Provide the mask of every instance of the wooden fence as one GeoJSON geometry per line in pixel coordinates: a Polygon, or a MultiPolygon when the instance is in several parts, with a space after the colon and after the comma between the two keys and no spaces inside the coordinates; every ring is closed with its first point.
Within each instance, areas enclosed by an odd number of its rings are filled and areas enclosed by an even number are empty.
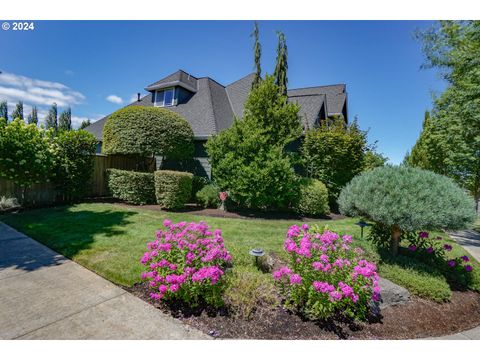
{"type": "MultiPolygon", "coordinates": [[[[106,180],[106,169],[111,168],[127,170],[148,171],[155,171],[155,160],[152,158],[140,159],[137,157],[118,155],[102,155],[96,154],[94,161],[94,166],[91,186],[90,190],[87,194],[87,197],[103,197],[108,196],[108,192],[106,180]]],[[[26,201],[31,204],[44,205],[55,203],[58,199],[58,195],[54,188],[53,184],[50,183],[34,184],[26,193],[26,201]]],[[[22,189],[9,180],[0,178],[0,195],[12,196],[20,198],[22,189]]]]}

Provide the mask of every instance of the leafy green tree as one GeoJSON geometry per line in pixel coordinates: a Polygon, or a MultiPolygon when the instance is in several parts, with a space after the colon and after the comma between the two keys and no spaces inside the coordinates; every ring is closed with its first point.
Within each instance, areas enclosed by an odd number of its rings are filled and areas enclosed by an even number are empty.
{"type": "Polygon", "coordinates": [[[447,89],[436,99],[431,116],[407,161],[411,165],[427,169],[450,176],[460,185],[470,191],[478,203],[480,199],[480,79],[478,72],[478,60],[480,56],[480,21],[440,21],[430,28],[417,33],[417,37],[422,41],[426,61],[423,68],[437,68],[448,84],[447,89]]]}
{"type": "Polygon", "coordinates": [[[375,222],[381,227],[389,229],[391,233],[390,248],[393,255],[398,254],[399,241],[403,232],[425,230],[454,229],[460,229],[472,223],[476,219],[473,199],[462,189],[449,178],[429,171],[405,166],[392,166],[388,165],[357,175],[342,191],[338,200],[341,212],[346,215],[362,217],[375,222]]]}
{"type": "Polygon", "coordinates": [[[61,194],[64,201],[70,201],[79,199],[86,195],[88,192],[93,172],[94,157],[96,149],[97,139],[90,133],[83,130],[71,131],[60,131],[54,139],[54,153],[55,159],[53,175],[53,181],[57,190],[61,194]]]}
{"type": "Polygon", "coordinates": [[[287,59],[288,57],[288,53],[285,35],[281,32],[277,32],[278,39],[277,52],[276,64],[274,74],[275,79],[275,83],[278,87],[279,91],[282,95],[287,95],[288,78],[287,76],[288,68],[288,63],[287,59]]]}
{"type": "Polygon", "coordinates": [[[33,106],[31,112],[32,113],[28,115],[27,122],[29,124],[33,124],[37,125],[38,123],[38,114],[37,107],[35,106],[33,106]]]}
{"type": "Polygon", "coordinates": [[[24,102],[20,101],[16,104],[16,106],[12,114],[12,119],[18,119],[16,118],[23,120],[24,118],[23,107],[23,103],[24,102]]]}
{"type": "Polygon", "coordinates": [[[252,88],[253,88],[259,85],[259,84],[262,80],[261,73],[261,45],[259,41],[259,29],[258,24],[259,23],[255,22],[254,30],[252,34],[251,33],[251,37],[254,37],[254,56],[255,76],[252,83],[252,88]]]}
{"type": "Polygon", "coordinates": [[[373,150],[367,150],[365,153],[364,157],[364,161],[363,170],[366,171],[372,170],[375,168],[380,167],[385,165],[389,159],[381,154],[373,150]]]}
{"type": "Polygon", "coordinates": [[[193,155],[194,148],[193,141],[193,131],[190,125],[184,118],[170,110],[154,107],[129,106],[115,112],[109,116],[105,124],[103,132],[103,152],[106,154],[119,154],[144,156],[161,155],[170,160],[177,160],[190,159],[193,155]]]}
{"type": "Polygon", "coordinates": [[[58,122],[58,129],[68,131],[72,129],[71,114],[71,109],[70,107],[66,110],[65,110],[60,114],[58,122]]]}
{"type": "Polygon", "coordinates": [[[354,121],[350,124],[346,124],[343,119],[339,118],[321,124],[318,128],[306,131],[304,141],[301,148],[301,155],[303,164],[308,176],[322,181],[328,188],[331,204],[333,205],[341,190],[349,181],[364,170],[365,166],[365,155],[369,148],[367,142],[367,132],[360,130],[356,121],[354,121]]]}
{"type": "Polygon", "coordinates": [[[84,129],[89,126],[91,125],[91,123],[90,119],[86,119],[88,120],[84,120],[82,121],[80,126],[79,129],[84,129]]]}
{"type": "Polygon", "coordinates": [[[8,105],[7,101],[4,101],[0,102],[0,118],[2,118],[6,120],[8,123],[8,105]]]}
{"type": "Polygon", "coordinates": [[[21,119],[17,119],[0,127],[0,177],[13,181],[17,185],[22,188],[22,203],[25,203],[25,195],[27,190],[34,184],[48,181],[53,167],[53,155],[50,140],[50,135],[43,130],[39,129],[34,124],[25,124],[21,119]]]}
{"type": "Polygon", "coordinates": [[[232,127],[209,139],[206,146],[212,166],[212,175],[216,182],[222,190],[227,190],[233,200],[243,207],[259,209],[272,208],[284,208],[290,206],[298,193],[298,180],[293,168],[293,162],[291,156],[285,152],[285,146],[298,138],[301,134],[301,127],[298,114],[299,110],[298,105],[287,103],[286,98],[280,94],[273,77],[267,75],[264,81],[252,90],[246,102],[243,118],[235,120],[232,127]]]}
{"type": "Polygon", "coordinates": [[[58,113],[57,104],[53,103],[51,108],[50,109],[45,121],[46,129],[52,129],[55,133],[58,129],[58,113]]]}

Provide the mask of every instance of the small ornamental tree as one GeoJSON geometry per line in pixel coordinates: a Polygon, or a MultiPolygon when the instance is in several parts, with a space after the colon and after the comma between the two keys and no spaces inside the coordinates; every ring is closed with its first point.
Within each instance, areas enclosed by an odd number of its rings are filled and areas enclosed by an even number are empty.
{"type": "Polygon", "coordinates": [[[364,173],[354,178],[342,191],[338,200],[341,213],[346,215],[363,217],[375,222],[380,226],[387,227],[391,232],[390,249],[393,255],[397,255],[400,238],[403,232],[425,230],[450,229],[460,229],[475,221],[474,200],[449,178],[429,171],[403,166],[384,166],[364,173]]]}
{"type": "Polygon", "coordinates": [[[170,110],[153,107],[149,107],[130,106],[115,112],[108,117],[103,130],[103,152],[106,154],[119,154],[144,156],[161,155],[170,160],[177,160],[188,159],[192,157],[194,149],[193,140],[193,131],[189,123],[179,115],[170,110]]]}
{"type": "Polygon", "coordinates": [[[44,130],[39,129],[33,124],[26,125],[21,119],[17,119],[8,124],[0,124],[0,177],[10,180],[22,188],[22,201],[24,204],[26,190],[34,184],[48,181],[53,167],[53,158],[52,147],[49,138],[44,130]]]}
{"type": "Polygon", "coordinates": [[[338,197],[340,191],[352,178],[360,173],[364,170],[365,162],[365,153],[368,148],[366,136],[366,132],[360,130],[355,120],[350,126],[346,124],[342,117],[322,124],[319,128],[306,131],[305,137],[301,151],[303,163],[308,176],[322,181],[327,187],[331,198],[331,202],[338,197]]]}
{"type": "Polygon", "coordinates": [[[83,130],[74,131],[60,131],[54,139],[55,167],[54,165],[53,179],[57,190],[61,193],[64,200],[76,200],[86,195],[93,173],[94,158],[97,141],[91,133],[83,130]]]}

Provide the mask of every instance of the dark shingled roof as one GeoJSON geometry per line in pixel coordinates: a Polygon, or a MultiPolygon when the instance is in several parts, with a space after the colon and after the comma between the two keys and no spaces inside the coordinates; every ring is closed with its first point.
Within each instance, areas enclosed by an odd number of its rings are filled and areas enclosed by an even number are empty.
{"type": "MultiPolygon", "coordinates": [[[[234,117],[242,117],[244,104],[251,89],[254,74],[250,74],[230,84],[225,87],[212,79],[207,77],[197,78],[181,70],[180,70],[146,87],[151,93],[126,106],[153,106],[152,93],[157,89],[173,86],[180,86],[190,91],[191,95],[186,101],[166,108],[177,113],[182,116],[191,124],[196,139],[204,139],[219,132],[224,129],[229,128],[233,122],[234,117]]],[[[301,107],[300,112],[304,126],[311,128],[316,126],[322,114],[334,115],[339,114],[346,114],[346,88],[344,84],[337,85],[323,86],[288,90],[289,102],[296,103],[301,107]]],[[[98,140],[102,141],[102,132],[107,116],[90,125],[85,129],[95,135],[98,140]]]]}

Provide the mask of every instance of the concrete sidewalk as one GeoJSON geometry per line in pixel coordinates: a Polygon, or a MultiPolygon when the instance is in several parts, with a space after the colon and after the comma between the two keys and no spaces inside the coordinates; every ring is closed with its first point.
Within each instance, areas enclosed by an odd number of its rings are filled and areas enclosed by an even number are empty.
{"type": "Polygon", "coordinates": [[[480,263],[480,234],[473,230],[464,230],[462,231],[458,231],[448,232],[448,233],[452,239],[464,248],[480,263]]]}
{"type": "Polygon", "coordinates": [[[164,314],[148,304],[99,276],[0,222],[0,339],[209,339],[207,335],[195,329],[188,327],[176,319],[164,314]]]}

